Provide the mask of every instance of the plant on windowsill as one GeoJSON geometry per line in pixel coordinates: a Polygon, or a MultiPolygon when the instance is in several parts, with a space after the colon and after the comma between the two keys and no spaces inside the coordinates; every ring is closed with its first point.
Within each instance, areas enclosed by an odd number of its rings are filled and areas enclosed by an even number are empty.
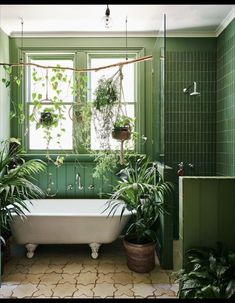
{"type": "Polygon", "coordinates": [[[109,209],[109,216],[114,214],[121,205],[122,209],[121,214],[121,218],[125,208],[132,212],[132,222],[126,230],[123,242],[127,255],[127,264],[130,269],[136,272],[150,272],[155,266],[155,243],[157,239],[156,233],[153,227],[160,213],[163,212],[169,213],[166,206],[169,199],[173,199],[174,185],[170,182],[164,182],[159,172],[155,163],[150,161],[145,155],[129,162],[127,166],[118,173],[119,179],[117,184],[114,188],[110,198],[107,204],[106,210],[109,209]]]}
{"type": "Polygon", "coordinates": [[[10,223],[13,219],[12,214],[15,213],[20,216],[24,216],[24,212],[28,210],[25,201],[26,200],[45,196],[43,192],[38,186],[33,183],[34,179],[33,175],[45,170],[46,165],[42,160],[36,159],[26,161],[21,157],[22,151],[21,144],[19,140],[15,138],[11,138],[1,142],[0,157],[0,229],[1,233],[0,238],[3,244],[3,252],[6,253],[7,243],[11,235],[10,228],[10,223]]]}

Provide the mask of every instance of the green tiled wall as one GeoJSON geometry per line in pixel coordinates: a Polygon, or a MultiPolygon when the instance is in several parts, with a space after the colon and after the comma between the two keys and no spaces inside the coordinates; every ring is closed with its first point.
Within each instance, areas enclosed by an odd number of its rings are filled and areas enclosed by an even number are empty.
{"type": "Polygon", "coordinates": [[[217,39],[217,110],[217,151],[216,155],[217,171],[217,175],[224,175],[235,176],[235,20],[233,20],[217,39]]]}
{"type": "MultiPolygon", "coordinates": [[[[178,165],[181,161],[185,164],[185,171],[186,175],[211,175],[215,173],[215,159],[216,101],[216,49],[210,47],[215,44],[215,40],[212,39],[208,49],[189,49],[190,40],[184,39],[185,47],[179,50],[176,46],[174,49],[167,42],[166,81],[165,123],[165,163],[173,168],[177,173],[178,165]],[[195,80],[197,84],[197,90],[201,93],[200,96],[193,96],[183,93],[183,88],[187,87],[193,83],[195,80]],[[189,168],[189,163],[194,165],[193,169],[189,168]]],[[[198,44],[203,43],[203,39],[199,39],[198,44]]]]}
{"type": "MultiPolygon", "coordinates": [[[[179,168],[178,164],[183,161],[186,175],[214,175],[216,167],[215,163],[216,131],[216,39],[212,38],[167,38],[166,47],[166,81],[165,104],[165,135],[164,133],[165,141],[165,155],[164,163],[173,168],[173,180],[178,184],[178,176],[177,172],[179,168]],[[183,93],[183,89],[194,83],[195,80],[197,84],[197,90],[201,93],[200,96],[193,96],[183,93]],[[188,165],[193,163],[193,169],[188,165]]],[[[178,193],[176,191],[174,207],[174,238],[178,238],[178,193]]]]}

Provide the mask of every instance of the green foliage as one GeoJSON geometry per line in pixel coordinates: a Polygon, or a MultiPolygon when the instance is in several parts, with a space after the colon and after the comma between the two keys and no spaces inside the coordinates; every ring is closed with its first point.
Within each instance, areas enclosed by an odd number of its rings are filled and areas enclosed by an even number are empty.
{"type": "Polygon", "coordinates": [[[160,213],[167,211],[165,204],[168,199],[172,197],[174,187],[172,183],[168,182],[164,182],[159,172],[155,163],[151,162],[149,158],[144,156],[129,162],[125,168],[120,170],[118,174],[119,178],[118,183],[115,187],[111,196],[108,202],[108,205],[106,209],[110,209],[109,215],[113,215],[121,206],[121,215],[127,208],[132,214],[133,221],[126,232],[126,236],[130,236],[133,242],[138,243],[145,243],[151,240],[156,241],[156,234],[153,228],[153,225],[156,221],[160,213]]]}
{"type": "Polygon", "coordinates": [[[1,142],[0,159],[0,216],[1,238],[4,230],[8,228],[9,223],[13,218],[12,213],[23,216],[24,212],[28,210],[24,200],[36,198],[45,196],[44,195],[43,191],[36,185],[32,182],[35,180],[33,176],[46,168],[46,164],[42,160],[36,159],[25,161],[21,156],[22,149],[18,140],[13,138],[1,142]],[[15,159],[19,164],[12,167],[12,162],[16,163],[15,159]],[[9,149],[10,144],[11,144],[11,148],[9,149]]]}
{"type": "Polygon", "coordinates": [[[206,298],[210,299],[231,298],[235,298],[235,252],[224,250],[221,244],[219,242],[216,250],[211,248],[195,248],[189,249],[186,253],[186,268],[176,273],[180,285],[179,292],[179,297],[184,299],[187,298],[201,299],[206,298]]]}
{"type": "Polygon", "coordinates": [[[51,126],[57,127],[58,125],[58,118],[59,118],[57,113],[54,113],[54,109],[50,107],[46,107],[41,113],[39,122],[37,122],[36,127],[37,129],[41,127],[53,127],[51,126]]]}
{"type": "Polygon", "coordinates": [[[104,181],[108,181],[108,175],[116,171],[118,166],[119,159],[118,154],[114,151],[101,151],[96,154],[94,161],[96,164],[93,174],[93,177],[95,178],[102,179],[103,177],[104,181]]]}
{"type": "Polygon", "coordinates": [[[135,118],[131,118],[131,117],[124,115],[120,115],[122,116],[118,116],[114,124],[114,128],[121,128],[126,127],[130,129],[130,130],[134,128],[135,118]]]}
{"type": "Polygon", "coordinates": [[[110,78],[106,79],[103,77],[98,80],[98,84],[94,94],[95,94],[95,99],[93,102],[94,108],[100,111],[104,107],[112,105],[110,106],[112,106],[116,103],[117,103],[119,97],[118,94],[118,89],[116,81],[110,78]]]}

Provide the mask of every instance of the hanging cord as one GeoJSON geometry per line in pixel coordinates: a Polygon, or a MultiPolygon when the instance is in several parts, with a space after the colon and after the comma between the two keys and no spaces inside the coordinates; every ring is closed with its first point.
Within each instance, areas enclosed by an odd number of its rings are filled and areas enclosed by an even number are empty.
{"type": "Polygon", "coordinates": [[[125,38],[126,42],[126,60],[128,60],[127,49],[127,16],[125,22],[126,23],[126,27],[125,36],[126,40],[125,38]]]}
{"type": "Polygon", "coordinates": [[[23,52],[23,26],[24,22],[22,16],[21,19],[21,48],[20,59],[20,63],[23,64],[23,54],[22,56],[23,52]]]}

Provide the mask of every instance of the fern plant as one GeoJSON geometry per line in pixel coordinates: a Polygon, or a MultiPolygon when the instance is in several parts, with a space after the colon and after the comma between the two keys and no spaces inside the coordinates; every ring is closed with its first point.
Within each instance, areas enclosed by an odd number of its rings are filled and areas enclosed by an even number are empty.
{"type": "Polygon", "coordinates": [[[28,210],[26,201],[34,198],[43,197],[44,195],[43,191],[35,184],[32,182],[36,179],[32,176],[42,171],[46,168],[46,163],[39,159],[33,159],[26,161],[20,156],[22,150],[20,146],[20,142],[14,138],[9,139],[1,142],[0,159],[0,217],[1,239],[4,243],[4,234],[9,228],[9,224],[13,218],[13,214],[24,216],[26,210],[28,210]],[[16,157],[17,157],[19,165],[14,165],[14,168],[11,168],[12,161],[15,161],[16,157]],[[10,143],[15,143],[14,148],[9,150],[10,143]]]}

